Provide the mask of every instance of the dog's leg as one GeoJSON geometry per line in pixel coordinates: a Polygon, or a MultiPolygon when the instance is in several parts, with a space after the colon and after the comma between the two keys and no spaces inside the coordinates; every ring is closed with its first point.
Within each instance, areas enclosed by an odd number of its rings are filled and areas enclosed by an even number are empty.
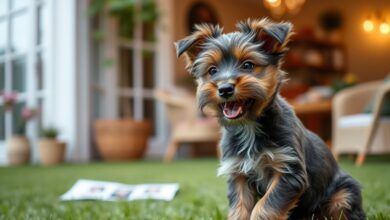
{"type": "Polygon", "coordinates": [[[284,220],[288,218],[289,211],[295,207],[298,201],[300,196],[306,187],[306,179],[304,175],[294,174],[286,174],[276,173],[273,177],[264,196],[258,201],[253,210],[251,214],[251,220],[284,220]]]}
{"type": "Polygon", "coordinates": [[[349,201],[351,196],[349,192],[345,189],[341,189],[332,195],[330,201],[329,200],[328,210],[327,210],[329,214],[325,217],[329,217],[333,219],[343,220],[347,220],[346,215],[347,210],[351,209],[350,201],[349,201]]]}
{"type": "Polygon", "coordinates": [[[246,177],[241,175],[236,176],[232,176],[229,178],[228,185],[229,189],[228,190],[228,196],[230,207],[229,216],[229,220],[249,220],[251,212],[255,204],[255,193],[253,189],[249,186],[248,181],[246,177]]]}
{"type": "Polygon", "coordinates": [[[326,207],[325,205],[324,215],[327,219],[348,220],[361,220],[365,219],[365,215],[362,206],[362,200],[360,190],[360,186],[350,177],[346,175],[339,177],[335,184],[336,184],[336,189],[332,194],[328,200],[326,207]]]}

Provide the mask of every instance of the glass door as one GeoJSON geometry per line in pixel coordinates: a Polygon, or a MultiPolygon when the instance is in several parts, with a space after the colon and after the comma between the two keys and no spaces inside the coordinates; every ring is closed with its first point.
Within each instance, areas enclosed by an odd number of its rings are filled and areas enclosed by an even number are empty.
{"type": "MultiPolygon", "coordinates": [[[[102,27],[104,31],[104,44],[99,58],[100,62],[103,66],[99,74],[95,74],[93,77],[94,109],[95,107],[94,117],[125,118],[131,118],[137,120],[149,120],[154,124],[153,128],[156,128],[156,102],[153,96],[153,91],[157,85],[156,74],[156,52],[155,31],[156,27],[155,22],[147,22],[140,18],[139,13],[128,14],[134,18],[123,19],[113,18],[108,15],[101,16],[98,22],[98,26],[102,27]]],[[[144,5],[145,1],[135,1],[135,10],[143,10],[151,5],[144,5]]],[[[153,1],[147,1],[148,4],[153,1]]]]}
{"type": "Polygon", "coordinates": [[[155,102],[153,96],[153,91],[156,85],[155,68],[156,64],[155,59],[156,50],[154,40],[154,24],[149,24],[141,23],[136,26],[134,36],[120,36],[118,53],[119,76],[117,82],[118,107],[119,117],[122,118],[132,118],[137,120],[141,120],[145,119],[150,120],[153,124],[155,121],[155,102]]]}

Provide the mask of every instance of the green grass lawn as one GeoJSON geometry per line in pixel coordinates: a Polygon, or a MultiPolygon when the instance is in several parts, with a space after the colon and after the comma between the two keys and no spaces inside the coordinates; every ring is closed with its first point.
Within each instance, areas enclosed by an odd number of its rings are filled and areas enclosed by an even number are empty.
{"type": "MultiPolygon", "coordinates": [[[[216,170],[218,163],[215,159],[203,160],[177,161],[167,165],[157,161],[150,161],[119,163],[95,163],[78,165],[68,164],[55,167],[47,167],[33,166],[0,168],[0,219],[154,219],[226,219],[227,208],[226,189],[225,179],[216,177],[216,170]],[[58,200],[59,196],[68,190],[79,178],[109,181],[113,181],[130,184],[143,183],[161,183],[176,182],[180,184],[181,188],[175,199],[171,202],[155,201],[113,202],[89,201],[79,201],[63,202],[58,200]]],[[[390,219],[390,158],[376,158],[370,158],[362,168],[356,168],[351,161],[343,160],[342,167],[363,184],[364,206],[369,219],[390,219]]]]}

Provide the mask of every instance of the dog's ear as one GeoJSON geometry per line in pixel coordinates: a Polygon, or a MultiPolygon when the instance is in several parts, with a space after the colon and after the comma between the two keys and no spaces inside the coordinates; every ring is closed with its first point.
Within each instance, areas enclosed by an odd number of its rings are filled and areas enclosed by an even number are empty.
{"type": "Polygon", "coordinates": [[[275,23],[266,18],[259,20],[248,20],[244,22],[240,22],[236,25],[239,31],[247,34],[254,33],[257,41],[262,43],[262,50],[270,54],[278,54],[283,53],[288,50],[286,46],[289,41],[292,34],[292,24],[288,22],[275,23]]]}
{"type": "Polygon", "coordinates": [[[187,66],[190,66],[194,61],[197,56],[202,50],[202,44],[209,38],[216,38],[222,34],[223,32],[222,28],[218,25],[203,24],[199,25],[195,25],[195,31],[189,36],[183,39],[176,42],[175,43],[177,57],[181,56],[183,53],[186,57],[187,59],[187,66]]]}

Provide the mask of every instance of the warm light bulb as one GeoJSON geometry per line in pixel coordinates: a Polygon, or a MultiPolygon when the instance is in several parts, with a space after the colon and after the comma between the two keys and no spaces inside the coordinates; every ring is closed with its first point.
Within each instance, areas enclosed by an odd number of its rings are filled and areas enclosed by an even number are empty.
{"type": "Polygon", "coordinates": [[[374,29],[374,24],[372,20],[368,19],[363,22],[363,27],[364,31],[368,32],[372,32],[374,29]]]}
{"type": "Polygon", "coordinates": [[[386,22],[382,22],[379,27],[380,32],[385,35],[389,34],[390,32],[390,25],[386,22]]]}
{"type": "Polygon", "coordinates": [[[271,8],[276,8],[280,6],[281,4],[281,0],[265,0],[271,8]]]}

